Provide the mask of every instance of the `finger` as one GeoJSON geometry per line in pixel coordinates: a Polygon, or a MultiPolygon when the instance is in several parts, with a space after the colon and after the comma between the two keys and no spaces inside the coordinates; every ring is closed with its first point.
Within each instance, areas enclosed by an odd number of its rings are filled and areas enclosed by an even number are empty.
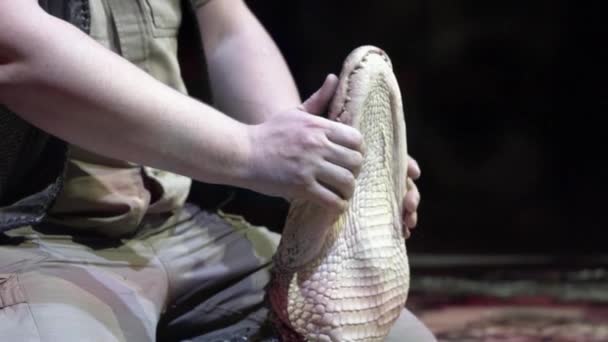
{"type": "Polygon", "coordinates": [[[410,156],[408,156],[408,163],[407,176],[415,180],[419,178],[421,174],[421,171],[418,163],[415,159],[410,156]]]}
{"type": "Polygon", "coordinates": [[[404,226],[408,228],[409,229],[413,229],[416,227],[418,219],[418,215],[417,212],[407,214],[404,218],[404,226]]]}
{"type": "Polygon", "coordinates": [[[330,142],[329,145],[329,153],[325,156],[325,160],[331,163],[335,164],[344,168],[351,172],[355,177],[358,177],[362,166],[363,160],[363,156],[360,152],[352,150],[340,145],[330,142]]]}
{"type": "Polygon", "coordinates": [[[338,80],[337,75],[329,74],[326,78],[321,88],[314,93],[303,103],[298,107],[302,110],[311,114],[318,115],[323,115],[326,113],[328,106],[336,91],[338,84],[338,80]]]}
{"type": "Polygon", "coordinates": [[[419,191],[417,187],[411,178],[407,178],[407,189],[408,189],[403,201],[404,210],[410,213],[416,212],[418,208],[420,201],[420,195],[419,191]]]}
{"type": "Polygon", "coordinates": [[[355,177],[351,172],[344,168],[335,164],[325,162],[321,169],[317,172],[317,180],[333,192],[346,201],[351,198],[354,192],[355,184],[355,177]]]}
{"type": "Polygon", "coordinates": [[[343,199],[335,193],[320,183],[317,183],[311,187],[310,192],[310,200],[325,208],[339,212],[341,212],[345,210],[347,206],[347,201],[343,199]]]}
{"type": "Polygon", "coordinates": [[[356,129],[350,126],[340,123],[335,122],[331,122],[329,129],[326,134],[328,139],[333,142],[339,145],[361,152],[363,152],[363,137],[360,132],[356,129]]]}
{"type": "Polygon", "coordinates": [[[402,222],[403,226],[402,226],[404,238],[407,239],[411,236],[411,232],[409,228],[405,225],[405,221],[402,222]]]}

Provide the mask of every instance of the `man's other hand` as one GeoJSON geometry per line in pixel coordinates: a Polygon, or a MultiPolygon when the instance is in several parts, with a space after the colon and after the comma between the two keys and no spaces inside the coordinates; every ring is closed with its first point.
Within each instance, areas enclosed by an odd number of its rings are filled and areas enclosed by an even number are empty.
{"type": "Polygon", "coordinates": [[[407,186],[407,192],[403,200],[403,223],[404,235],[409,238],[410,234],[410,231],[416,227],[418,219],[418,215],[417,211],[420,201],[420,194],[415,182],[420,176],[421,172],[420,167],[415,159],[407,155],[408,161],[408,166],[406,178],[407,186]]]}

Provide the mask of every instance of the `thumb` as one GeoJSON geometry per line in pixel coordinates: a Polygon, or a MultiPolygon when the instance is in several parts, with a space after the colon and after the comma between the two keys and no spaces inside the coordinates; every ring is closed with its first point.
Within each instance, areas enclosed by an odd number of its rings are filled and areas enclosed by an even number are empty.
{"type": "Polygon", "coordinates": [[[323,115],[327,112],[327,108],[335,93],[338,85],[338,80],[337,76],[333,74],[329,74],[326,78],[322,86],[303,103],[300,107],[301,110],[315,115],[323,115]]]}

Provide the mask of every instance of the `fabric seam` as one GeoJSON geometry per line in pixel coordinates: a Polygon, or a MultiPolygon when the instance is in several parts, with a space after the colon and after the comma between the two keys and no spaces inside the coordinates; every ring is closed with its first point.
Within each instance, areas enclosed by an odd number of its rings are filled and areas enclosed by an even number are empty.
{"type": "Polygon", "coordinates": [[[38,340],[42,342],[42,339],[40,333],[40,329],[38,323],[32,310],[31,309],[30,304],[28,299],[30,298],[28,293],[26,289],[21,283],[20,275],[20,271],[15,273],[16,280],[18,284],[19,287],[23,293],[25,297],[25,300],[23,304],[25,304],[36,329],[36,333],[38,336],[38,340]]]}

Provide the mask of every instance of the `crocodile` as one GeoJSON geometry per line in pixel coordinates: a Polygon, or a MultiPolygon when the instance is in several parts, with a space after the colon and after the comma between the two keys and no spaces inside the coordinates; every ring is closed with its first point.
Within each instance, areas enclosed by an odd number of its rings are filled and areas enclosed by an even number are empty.
{"type": "Polygon", "coordinates": [[[361,171],[357,178],[355,191],[344,212],[336,213],[309,201],[295,199],[290,205],[281,240],[273,259],[272,277],[267,289],[274,325],[283,341],[383,341],[404,308],[409,290],[409,269],[404,232],[402,228],[402,201],[406,192],[407,149],[405,120],[400,89],[392,68],[392,63],[386,52],[375,46],[365,45],[355,49],[345,58],[339,78],[339,85],[329,107],[328,118],[357,128],[363,135],[365,153],[361,171]]]}

